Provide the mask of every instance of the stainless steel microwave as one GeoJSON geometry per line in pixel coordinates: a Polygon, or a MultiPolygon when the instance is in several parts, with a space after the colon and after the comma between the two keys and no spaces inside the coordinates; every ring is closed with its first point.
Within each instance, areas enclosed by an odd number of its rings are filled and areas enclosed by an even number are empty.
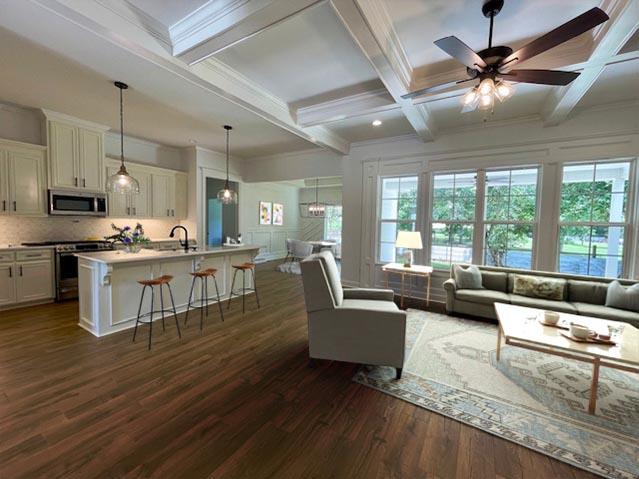
{"type": "Polygon", "coordinates": [[[107,216],[107,198],[106,194],[99,193],[81,192],[62,190],[49,190],[48,199],[48,203],[49,215],[84,216],[94,216],[103,217],[107,216]]]}

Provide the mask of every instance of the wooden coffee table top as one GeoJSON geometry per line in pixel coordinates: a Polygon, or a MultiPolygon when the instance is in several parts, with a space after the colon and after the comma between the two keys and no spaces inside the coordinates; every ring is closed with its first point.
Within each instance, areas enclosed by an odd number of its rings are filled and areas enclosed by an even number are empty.
{"type": "Polygon", "coordinates": [[[524,344],[537,345],[549,348],[567,351],[634,366],[639,366],[639,330],[627,323],[565,313],[560,313],[560,321],[575,322],[585,325],[598,332],[607,333],[609,324],[623,325],[623,332],[620,341],[615,346],[575,342],[561,335],[561,329],[540,324],[538,318],[542,317],[545,310],[495,302],[495,308],[502,332],[507,340],[512,340],[524,344]]]}

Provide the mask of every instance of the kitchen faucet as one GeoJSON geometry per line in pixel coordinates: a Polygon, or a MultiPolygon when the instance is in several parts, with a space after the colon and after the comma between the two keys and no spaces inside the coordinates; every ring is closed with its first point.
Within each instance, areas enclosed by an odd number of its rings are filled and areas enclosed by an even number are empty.
{"type": "Polygon", "coordinates": [[[180,229],[184,230],[185,238],[184,242],[180,239],[179,241],[180,245],[184,247],[185,252],[188,252],[189,250],[188,230],[183,226],[181,225],[177,225],[172,228],[172,229],[169,235],[170,239],[175,237],[175,231],[176,229],[180,229]]]}

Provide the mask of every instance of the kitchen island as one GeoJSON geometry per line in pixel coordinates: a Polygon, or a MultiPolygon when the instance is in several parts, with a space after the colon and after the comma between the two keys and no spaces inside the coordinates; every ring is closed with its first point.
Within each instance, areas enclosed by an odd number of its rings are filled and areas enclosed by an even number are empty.
{"type": "MultiPolygon", "coordinates": [[[[259,251],[259,246],[243,245],[234,247],[209,247],[192,250],[162,251],[144,249],[137,253],[128,253],[124,251],[107,251],[91,253],[78,253],[79,305],[79,326],[97,336],[102,336],[133,327],[137,314],[142,286],[137,281],[167,275],[174,276],[171,285],[178,313],[186,311],[192,278],[191,272],[212,267],[218,270],[216,275],[221,299],[228,298],[232,277],[232,265],[252,261],[259,251]]],[[[142,313],[149,311],[151,295],[147,293],[142,308],[142,313]]],[[[159,309],[160,301],[158,288],[156,288],[155,309],[159,309]]],[[[209,284],[209,296],[214,296],[215,286],[209,284]]],[[[194,288],[194,298],[198,300],[200,288],[194,288]]],[[[170,300],[165,296],[165,308],[170,309],[170,300]]],[[[247,275],[247,288],[253,286],[247,275]]],[[[218,316],[212,313],[211,318],[219,320],[218,316]]],[[[159,314],[153,319],[161,319],[159,314]]]]}

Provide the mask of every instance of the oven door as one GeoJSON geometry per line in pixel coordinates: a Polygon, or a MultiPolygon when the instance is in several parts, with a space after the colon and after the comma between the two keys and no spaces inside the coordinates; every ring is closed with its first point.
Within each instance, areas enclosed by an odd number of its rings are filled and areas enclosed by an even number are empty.
{"type": "Polygon", "coordinates": [[[71,252],[58,252],[56,255],[56,273],[57,279],[56,284],[57,292],[56,297],[58,301],[69,299],[73,299],[78,297],[78,258],[71,252]]]}
{"type": "Polygon", "coordinates": [[[98,193],[89,193],[49,190],[49,215],[84,216],[106,216],[106,196],[98,193]]]}

